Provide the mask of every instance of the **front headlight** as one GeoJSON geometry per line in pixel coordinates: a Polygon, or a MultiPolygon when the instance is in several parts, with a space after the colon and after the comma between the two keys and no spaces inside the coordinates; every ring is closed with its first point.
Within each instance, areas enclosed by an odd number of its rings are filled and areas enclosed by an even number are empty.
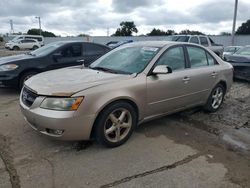
{"type": "Polygon", "coordinates": [[[42,108],[53,110],[68,111],[72,111],[77,110],[82,101],[84,97],[68,98],[57,98],[49,97],[44,99],[40,106],[42,108]]]}
{"type": "Polygon", "coordinates": [[[5,65],[1,65],[0,68],[0,72],[6,71],[10,71],[14,70],[18,68],[18,65],[14,64],[7,64],[5,65]]]}

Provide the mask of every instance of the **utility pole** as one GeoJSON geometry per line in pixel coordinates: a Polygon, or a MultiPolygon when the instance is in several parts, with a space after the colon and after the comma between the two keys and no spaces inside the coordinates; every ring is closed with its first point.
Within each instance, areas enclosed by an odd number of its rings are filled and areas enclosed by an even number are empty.
{"type": "Polygon", "coordinates": [[[11,27],[10,33],[13,34],[14,34],[13,21],[11,18],[10,23],[10,29],[11,27]]]}
{"type": "Polygon", "coordinates": [[[40,36],[42,34],[41,25],[41,20],[40,16],[36,16],[35,18],[37,18],[39,22],[39,30],[40,36]]]}
{"type": "Polygon", "coordinates": [[[236,22],[237,14],[238,0],[235,0],[234,13],[233,21],[232,34],[232,41],[231,42],[233,46],[234,44],[235,40],[234,42],[235,38],[235,30],[236,22]]]}

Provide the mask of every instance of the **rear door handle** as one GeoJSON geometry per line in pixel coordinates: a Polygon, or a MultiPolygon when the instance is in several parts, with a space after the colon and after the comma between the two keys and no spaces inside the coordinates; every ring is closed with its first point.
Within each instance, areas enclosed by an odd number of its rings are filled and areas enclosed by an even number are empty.
{"type": "Polygon", "coordinates": [[[212,75],[210,76],[214,77],[219,73],[214,72],[210,74],[212,75]]]}
{"type": "Polygon", "coordinates": [[[83,59],[79,59],[81,60],[76,60],[76,62],[80,63],[84,63],[85,60],[83,59]]]}
{"type": "Polygon", "coordinates": [[[186,76],[182,79],[185,83],[186,82],[190,81],[190,77],[186,76]]]}

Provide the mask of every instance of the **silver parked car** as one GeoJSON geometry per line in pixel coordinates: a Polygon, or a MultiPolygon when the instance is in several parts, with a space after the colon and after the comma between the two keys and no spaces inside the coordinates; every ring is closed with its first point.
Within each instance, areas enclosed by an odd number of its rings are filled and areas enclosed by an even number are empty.
{"type": "Polygon", "coordinates": [[[161,41],[156,42],[152,41],[150,42],[139,42],[127,44],[117,48],[111,51],[97,60],[89,67],[78,66],[51,71],[39,74],[27,80],[24,87],[21,92],[20,101],[21,108],[26,120],[30,123],[31,127],[41,133],[51,137],[66,140],[86,140],[94,138],[100,143],[110,147],[119,146],[128,140],[137,125],[148,120],[196,106],[203,106],[207,111],[214,112],[221,106],[225,94],[232,85],[233,69],[231,65],[223,61],[210,50],[198,45],[194,44],[161,41]]]}
{"type": "Polygon", "coordinates": [[[228,47],[224,48],[224,51],[222,55],[222,57],[225,61],[225,55],[228,55],[233,54],[239,50],[240,49],[244,47],[240,46],[226,46],[228,47]]]}

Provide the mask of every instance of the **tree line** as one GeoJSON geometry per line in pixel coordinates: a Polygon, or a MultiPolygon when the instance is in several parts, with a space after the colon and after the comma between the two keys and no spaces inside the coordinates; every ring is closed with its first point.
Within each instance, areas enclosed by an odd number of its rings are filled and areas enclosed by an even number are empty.
{"type": "MultiPolygon", "coordinates": [[[[159,29],[153,28],[150,32],[145,35],[150,36],[165,36],[178,34],[189,35],[203,35],[205,34],[199,31],[185,29],[178,33],[173,30],[166,30],[166,31],[159,29]]],[[[138,29],[136,27],[135,23],[132,21],[125,21],[120,23],[120,26],[112,36],[132,36],[133,33],[138,33],[138,29]]],[[[250,34],[250,19],[245,22],[237,29],[236,34],[237,35],[243,35],[250,34]]],[[[219,34],[224,35],[231,35],[231,33],[226,32],[222,32],[219,34]]]]}
{"type": "MultiPolygon", "coordinates": [[[[183,30],[178,33],[176,31],[172,30],[169,29],[165,31],[160,29],[154,28],[151,31],[145,35],[148,36],[164,36],[180,34],[185,35],[205,35],[205,34],[199,31],[191,30],[185,29],[187,30],[183,30]]],[[[117,29],[115,33],[110,36],[131,36],[135,33],[138,33],[138,30],[134,22],[132,21],[124,21],[120,23],[120,27],[118,28],[117,29]]],[[[250,19],[240,25],[236,31],[236,35],[249,35],[250,33],[250,19]]],[[[42,36],[47,37],[55,37],[57,36],[53,33],[48,31],[43,31],[42,29],[41,34],[42,36]]],[[[27,34],[34,35],[40,35],[40,30],[38,29],[34,29],[34,28],[27,31],[27,34]]],[[[225,32],[221,32],[220,35],[231,35],[231,33],[225,32]]],[[[82,34],[77,35],[80,37],[88,36],[90,35],[82,34]]]]}

